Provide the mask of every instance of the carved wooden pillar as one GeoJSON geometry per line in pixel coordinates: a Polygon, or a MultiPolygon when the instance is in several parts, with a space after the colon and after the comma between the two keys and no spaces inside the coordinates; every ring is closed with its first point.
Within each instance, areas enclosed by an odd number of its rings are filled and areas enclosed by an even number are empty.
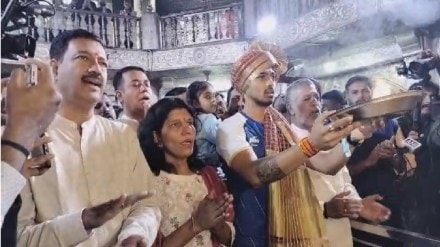
{"type": "Polygon", "coordinates": [[[258,16],[257,9],[257,1],[253,0],[244,0],[243,3],[243,10],[244,32],[245,38],[254,38],[257,34],[257,25],[258,19],[257,21],[258,16]]]}
{"type": "Polygon", "coordinates": [[[140,1],[141,5],[141,25],[142,45],[142,49],[147,50],[156,50],[160,48],[160,22],[158,14],[154,12],[155,8],[152,6],[155,6],[155,0],[134,0],[136,1],[140,1]]]}
{"type": "Polygon", "coordinates": [[[154,0],[141,0],[141,9],[147,12],[156,12],[156,1],[154,0]]]}
{"type": "Polygon", "coordinates": [[[141,16],[143,12],[142,13],[142,9],[141,4],[142,6],[142,0],[134,0],[133,3],[133,10],[136,12],[137,16],[141,16]]]}
{"type": "Polygon", "coordinates": [[[139,16],[144,13],[147,12],[155,12],[156,10],[156,5],[155,0],[134,0],[133,5],[133,7],[136,12],[139,16]]]}

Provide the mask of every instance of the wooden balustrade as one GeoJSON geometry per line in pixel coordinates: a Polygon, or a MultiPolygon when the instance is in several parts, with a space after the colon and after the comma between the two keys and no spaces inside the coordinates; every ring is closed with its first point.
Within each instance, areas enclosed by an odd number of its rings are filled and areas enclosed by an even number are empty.
{"type": "MultiPolygon", "coordinates": [[[[160,17],[161,34],[161,49],[175,48],[218,41],[235,40],[242,38],[244,22],[243,13],[243,3],[238,3],[217,9],[205,11],[196,11],[174,14],[160,17]]],[[[77,28],[89,30],[99,36],[108,48],[142,49],[141,18],[137,17],[81,10],[61,9],[56,12],[55,17],[47,18],[38,17],[35,21],[37,27],[28,31],[37,37],[39,42],[50,42],[60,32],[77,28]]],[[[335,0],[257,0],[257,19],[270,13],[276,16],[279,23],[294,19],[315,9],[330,3],[335,0]]]]}
{"type": "Polygon", "coordinates": [[[242,29],[242,4],[235,4],[219,9],[202,12],[184,13],[170,15],[161,17],[162,48],[166,49],[204,43],[216,41],[229,40],[237,39],[241,37],[242,29]]]}
{"type": "Polygon", "coordinates": [[[142,49],[140,22],[140,17],[119,15],[79,10],[58,10],[53,18],[45,18],[39,17],[35,20],[36,24],[35,30],[32,30],[38,42],[51,42],[54,37],[59,33],[66,30],[70,30],[80,28],[92,32],[101,38],[105,46],[111,48],[142,49]]]}

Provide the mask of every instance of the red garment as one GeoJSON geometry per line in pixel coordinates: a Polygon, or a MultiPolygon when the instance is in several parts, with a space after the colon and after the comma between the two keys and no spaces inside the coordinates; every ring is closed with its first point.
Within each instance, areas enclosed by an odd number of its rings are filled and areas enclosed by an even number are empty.
{"type": "MultiPolygon", "coordinates": [[[[218,176],[216,171],[214,167],[209,166],[205,166],[200,172],[208,191],[208,194],[213,193],[215,199],[219,199],[219,198],[223,197],[224,193],[228,193],[227,187],[223,182],[218,176]]],[[[155,243],[151,247],[161,247],[163,243],[164,236],[159,230],[155,243]]],[[[229,212],[229,217],[225,220],[233,223],[234,215],[234,211],[233,209],[229,212]]],[[[222,245],[212,237],[212,241],[213,247],[221,247],[222,245]]]]}

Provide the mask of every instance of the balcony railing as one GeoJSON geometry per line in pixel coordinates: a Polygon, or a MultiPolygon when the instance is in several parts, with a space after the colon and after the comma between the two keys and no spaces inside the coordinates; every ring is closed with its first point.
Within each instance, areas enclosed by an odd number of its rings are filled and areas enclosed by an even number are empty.
{"type": "MultiPolygon", "coordinates": [[[[244,31],[243,3],[239,3],[213,10],[174,14],[160,17],[160,41],[162,50],[212,42],[242,39],[244,31]]],[[[80,10],[62,9],[57,11],[55,16],[51,18],[45,18],[39,17],[36,21],[36,27],[31,31],[37,38],[39,42],[50,42],[59,33],[65,30],[80,28],[88,30],[99,36],[107,47],[111,48],[142,49],[142,37],[141,18],[137,17],[80,10]]],[[[317,8],[327,5],[336,0],[273,0],[267,1],[259,0],[256,6],[258,18],[271,13],[276,14],[279,24],[296,18],[317,8]]]]}
{"type": "Polygon", "coordinates": [[[235,4],[230,6],[215,10],[193,13],[183,13],[170,15],[161,17],[161,43],[162,48],[166,49],[198,44],[217,41],[232,40],[240,38],[242,34],[243,19],[242,16],[242,4],[235,4]]]}
{"type": "Polygon", "coordinates": [[[38,18],[36,21],[36,28],[32,31],[38,42],[51,42],[54,37],[59,33],[66,30],[70,30],[79,28],[87,30],[99,36],[103,41],[105,46],[111,48],[142,49],[140,22],[140,18],[132,16],[128,16],[113,14],[109,14],[79,10],[58,10],[53,18],[38,18]]]}

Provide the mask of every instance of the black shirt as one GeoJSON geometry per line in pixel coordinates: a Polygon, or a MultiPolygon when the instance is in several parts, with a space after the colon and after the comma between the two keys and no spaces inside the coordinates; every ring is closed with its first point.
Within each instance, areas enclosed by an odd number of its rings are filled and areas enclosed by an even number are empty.
{"type": "MultiPolygon", "coordinates": [[[[416,207],[423,207],[427,205],[431,205],[437,202],[439,198],[440,182],[440,147],[436,146],[428,141],[435,133],[435,121],[430,119],[422,121],[421,126],[421,133],[423,135],[418,141],[422,144],[421,147],[414,151],[417,165],[415,169],[414,176],[406,181],[405,182],[405,186],[406,188],[404,192],[408,195],[409,203],[416,207]]],[[[405,138],[412,129],[412,120],[409,116],[399,119],[399,125],[405,138]]]]}
{"type": "Polygon", "coordinates": [[[1,246],[4,247],[14,247],[16,246],[17,234],[17,218],[19,211],[20,210],[22,201],[20,196],[17,196],[17,197],[12,205],[6,214],[4,218],[3,224],[1,230],[1,246]]]}
{"type": "MultiPolygon", "coordinates": [[[[387,223],[392,226],[399,227],[401,226],[400,211],[401,210],[400,203],[399,190],[397,180],[397,175],[393,168],[390,160],[379,160],[376,165],[365,170],[361,173],[355,176],[352,176],[352,181],[358,192],[362,198],[370,195],[379,194],[384,197],[382,203],[386,206],[391,209],[392,213],[391,219],[387,223]]],[[[387,138],[383,135],[375,133],[371,138],[367,139],[358,147],[354,150],[348,162],[349,165],[356,165],[361,161],[367,159],[370,154],[376,146],[387,138]]]]}

